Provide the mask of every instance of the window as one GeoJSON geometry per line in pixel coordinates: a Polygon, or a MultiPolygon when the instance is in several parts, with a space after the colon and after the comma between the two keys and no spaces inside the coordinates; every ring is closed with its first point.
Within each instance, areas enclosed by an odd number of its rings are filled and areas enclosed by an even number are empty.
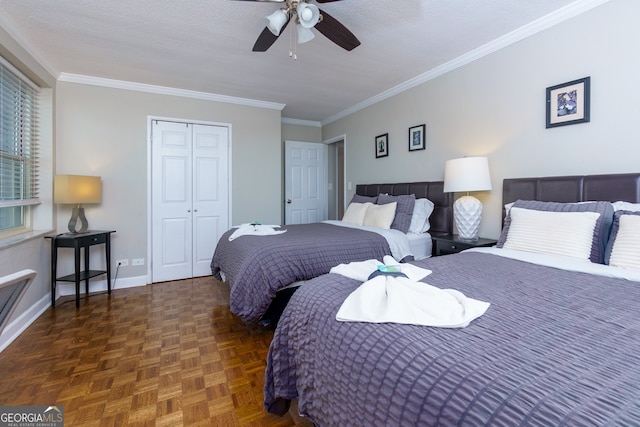
{"type": "Polygon", "coordinates": [[[31,228],[31,207],[39,203],[38,194],[38,181],[37,106],[38,88],[5,60],[0,57],[0,235],[31,228]]]}

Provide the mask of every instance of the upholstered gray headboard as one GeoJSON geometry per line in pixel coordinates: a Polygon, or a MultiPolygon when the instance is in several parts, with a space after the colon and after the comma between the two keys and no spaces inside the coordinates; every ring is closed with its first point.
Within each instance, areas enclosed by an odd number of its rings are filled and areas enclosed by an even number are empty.
{"type": "Polygon", "coordinates": [[[453,232],[453,193],[443,193],[444,181],[429,182],[396,183],[390,184],[360,184],[356,186],[356,194],[364,196],[377,196],[382,193],[392,195],[403,195],[414,194],[416,198],[427,198],[434,203],[434,210],[430,217],[430,221],[431,227],[429,233],[434,234],[449,234],[453,232]]]}
{"type": "Polygon", "coordinates": [[[511,203],[519,199],[569,203],[587,201],[624,201],[636,203],[640,203],[640,173],[619,174],[585,175],[526,178],[508,179],[503,180],[503,204],[511,203]]]}

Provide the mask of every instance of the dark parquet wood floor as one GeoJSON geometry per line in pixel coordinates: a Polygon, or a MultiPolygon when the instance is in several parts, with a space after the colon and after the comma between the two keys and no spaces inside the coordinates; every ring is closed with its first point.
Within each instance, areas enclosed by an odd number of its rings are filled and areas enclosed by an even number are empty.
{"type": "Polygon", "coordinates": [[[93,295],[82,300],[78,310],[70,297],[67,301],[59,300],[55,309],[49,309],[0,354],[0,405],[58,405],[64,407],[65,426],[274,426],[312,425],[298,416],[294,406],[287,416],[280,417],[266,413],[262,403],[266,358],[273,331],[246,325],[229,312],[229,286],[209,277],[113,290],[110,298],[106,293],[93,295]]]}

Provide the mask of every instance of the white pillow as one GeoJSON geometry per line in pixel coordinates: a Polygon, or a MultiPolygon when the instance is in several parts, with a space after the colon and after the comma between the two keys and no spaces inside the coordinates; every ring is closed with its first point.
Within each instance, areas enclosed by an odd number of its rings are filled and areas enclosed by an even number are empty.
{"type": "Polygon", "coordinates": [[[540,253],[553,254],[588,260],[590,256],[595,226],[600,214],[595,212],[555,212],[534,210],[512,207],[510,211],[511,223],[504,248],[540,253]]]}
{"type": "Polygon", "coordinates": [[[640,211],[640,203],[634,203],[621,201],[617,201],[613,203],[612,204],[614,208],[614,211],[624,210],[629,211],[636,212],[640,211]]]}
{"type": "Polygon", "coordinates": [[[415,200],[414,208],[411,220],[411,223],[408,232],[413,233],[422,233],[427,231],[430,229],[430,225],[429,218],[434,209],[434,203],[428,199],[424,198],[415,200]]]}
{"type": "Polygon", "coordinates": [[[345,222],[357,225],[363,225],[365,215],[368,207],[373,206],[373,204],[369,202],[363,203],[352,202],[348,206],[343,216],[342,221],[345,222]]]}
{"type": "Polygon", "coordinates": [[[390,229],[392,223],[394,219],[397,205],[397,202],[392,202],[381,205],[372,205],[367,208],[364,218],[363,225],[368,226],[372,226],[384,229],[390,229]]]}
{"type": "Polygon", "coordinates": [[[636,215],[622,215],[619,219],[619,228],[611,251],[611,255],[609,261],[609,265],[619,267],[640,270],[640,216],[636,215]]]}

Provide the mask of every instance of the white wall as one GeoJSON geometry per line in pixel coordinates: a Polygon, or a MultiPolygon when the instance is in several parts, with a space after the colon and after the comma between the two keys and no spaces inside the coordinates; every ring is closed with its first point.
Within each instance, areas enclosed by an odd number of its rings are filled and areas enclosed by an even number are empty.
{"type": "MultiPolygon", "coordinates": [[[[287,140],[309,142],[322,142],[322,129],[319,123],[317,126],[310,124],[309,125],[303,124],[298,124],[282,123],[282,141],[287,140]]],[[[284,151],[284,143],[283,145],[283,153],[284,151]]]]}
{"type": "Polygon", "coordinates": [[[636,100],[640,97],[640,87],[635,83],[640,73],[640,55],[636,54],[640,31],[637,19],[640,15],[640,3],[636,0],[612,0],[585,13],[421,85],[323,127],[324,140],[346,133],[347,180],[353,183],[353,192],[356,183],[393,182],[442,179],[446,159],[475,155],[489,156],[493,185],[492,192],[476,194],[485,204],[480,234],[487,237],[498,237],[501,224],[502,179],[529,176],[640,172],[640,106],[636,100]],[[545,130],[545,88],[586,76],[591,76],[591,122],[545,130]],[[408,127],[426,122],[426,151],[408,152],[408,127]],[[389,158],[374,159],[373,143],[375,135],[389,132],[389,158]]]}

